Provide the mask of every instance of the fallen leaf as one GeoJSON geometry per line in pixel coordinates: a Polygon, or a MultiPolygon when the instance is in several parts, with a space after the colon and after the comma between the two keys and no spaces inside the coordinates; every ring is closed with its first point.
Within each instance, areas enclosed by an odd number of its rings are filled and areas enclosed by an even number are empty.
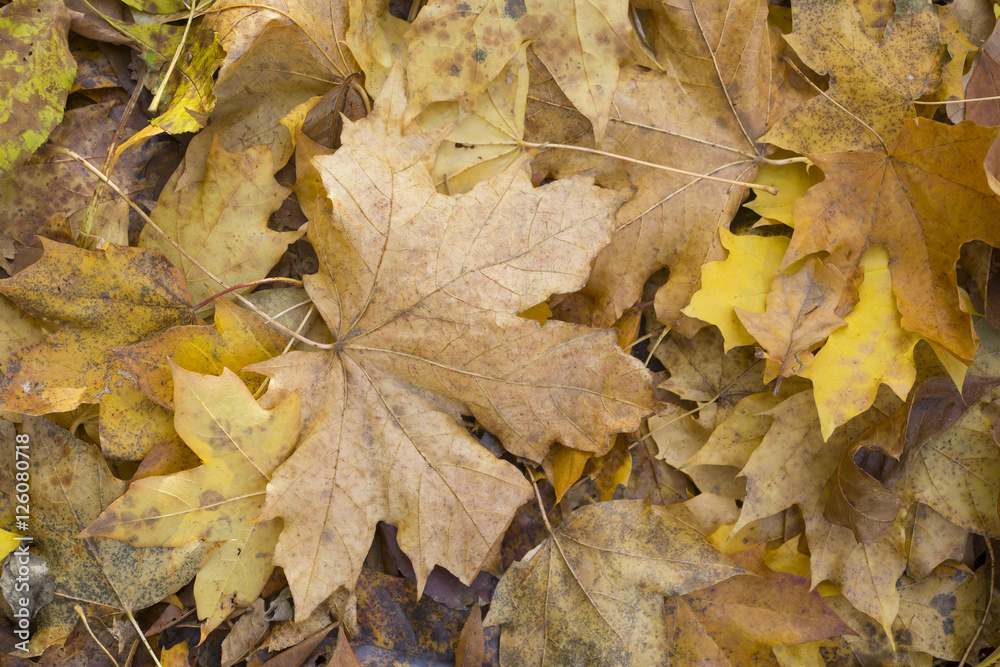
{"type": "Polygon", "coordinates": [[[945,660],[961,660],[977,628],[985,610],[989,576],[987,564],[974,573],[962,565],[954,567],[943,564],[922,580],[904,577],[900,589],[900,605],[898,623],[903,627],[896,644],[903,648],[924,652],[945,660]]]}
{"type": "Polygon", "coordinates": [[[683,473],[656,457],[659,448],[651,438],[643,438],[631,449],[632,461],[632,468],[628,483],[622,494],[625,499],[648,499],[653,505],[670,505],[688,500],[694,492],[691,482],[683,473]]]}
{"type": "MultiPolygon", "coordinates": [[[[38,235],[64,240],[75,239],[80,231],[98,235],[112,243],[127,245],[128,209],[124,201],[108,188],[104,188],[93,209],[96,228],[83,230],[98,180],[91,172],[74,160],[51,151],[52,146],[67,148],[86,158],[95,168],[102,166],[119,125],[124,106],[113,102],[105,102],[67,111],[65,116],[49,137],[48,144],[40,148],[31,158],[0,180],[0,206],[6,213],[1,227],[21,244],[32,245],[38,235]]],[[[157,146],[148,144],[128,152],[115,164],[114,179],[117,186],[132,198],[138,198],[149,190],[153,183],[142,174],[146,165],[158,150],[157,146]]],[[[123,136],[127,137],[141,127],[136,119],[127,123],[123,136]]]]}
{"type": "Polygon", "coordinates": [[[945,431],[925,444],[915,452],[901,492],[904,498],[918,500],[930,506],[951,522],[971,532],[992,537],[1000,536],[1000,516],[996,510],[1000,493],[1000,446],[991,432],[1000,408],[996,403],[997,391],[993,390],[979,398],[945,431]]]}
{"type": "Polygon", "coordinates": [[[766,310],[762,313],[746,312],[738,307],[734,309],[742,324],[764,349],[762,357],[780,366],[773,374],[765,369],[765,380],[788,377],[806,370],[814,357],[809,349],[846,324],[837,312],[848,284],[838,268],[811,257],[793,274],[779,274],[772,284],[766,300],[766,310]]]}
{"type": "Polygon", "coordinates": [[[371,96],[377,96],[387,77],[393,63],[408,48],[403,36],[409,28],[409,23],[389,13],[389,0],[377,0],[373,3],[362,0],[350,0],[348,4],[350,18],[345,37],[345,42],[365,76],[365,89],[371,96]]]}
{"type": "Polygon", "coordinates": [[[854,270],[868,246],[881,243],[889,250],[889,265],[902,328],[940,345],[961,359],[972,360],[975,352],[971,319],[960,302],[954,270],[962,243],[978,238],[1000,247],[1000,234],[993,222],[1000,213],[1000,204],[987,183],[985,173],[976,168],[987,152],[998,131],[966,121],[954,127],[918,118],[908,122],[885,152],[828,153],[809,156],[824,172],[826,179],[814,187],[795,206],[796,231],[783,262],[782,269],[812,252],[829,251],[828,263],[848,273],[854,270]]]}
{"type": "Polygon", "coordinates": [[[8,85],[0,111],[0,175],[6,174],[24,162],[40,147],[63,116],[65,103],[76,72],[76,64],[67,45],[70,16],[61,0],[17,0],[0,9],[0,38],[6,46],[0,66],[0,77],[8,85]]]}
{"type": "MultiPolygon", "coordinates": [[[[452,610],[424,596],[417,600],[416,587],[407,580],[386,575],[364,568],[357,584],[357,615],[360,632],[352,641],[351,647],[358,662],[364,665],[428,665],[434,667],[453,666],[456,661],[455,646],[470,613],[480,613],[477,607],[470,612],[452,610]]],[[[488,664],[495,664],[498,630],[486,628],[487,651],[492,659],[488,664]]]]}
{"type": "Polygon", "coordinates": [[[739,520],[733,530],[734,533],[752,521],[772,515],[794,504],[798,504],[806,517],[810,515],[817,504],[828,479],[835,469],[847,444],[877,420],[881,413],[877,410],[867,412],[848,423],[828,441],[824,441],[818,427],[819,423],[812,392],[808,390],[795,394],[765,413],[775,419],[760,445],[754,450],[740,474],[747,478],[747,493],[739,520]]]}
{"type": "Polygon", "coordinates": [[[648,372],[616,346],[616,334],[553,321],[544,327],[515,313],[583,284],[592,258],[607,239],[620,192],[594,189],[585,179],[566,179],[534,190],[522,162],[457,199],[435,193],[427,166],[440,134],[402,134],[403,79],[397,68],[384,87],[371,116],[344,126],[343,145],[335,154],[313,159],[332,204],[310,221],[309,234],[320,258],[321,271],[305,278],[306,289],[338,341],[330,353],[291,353],[248,369],[271,375],[271,387],[304,393],[304,437],[297,451],[272,479],[263,517],[284,517],[286,526],[275,554],[293,589],[298,619],[340,587],[353,588],[378,520],[398,526],[400,546],[413,562],[420,592],[430,570],[438,564],[469,584],[531,490],[517,469],[481,448],[462,425],[458,415],[469,412],[511,452],[539,461],[554,441],[586,451],[603,451],[611,434],[634,429],[653,406],[648,372]],[[581,215],[567,215],[568,206],[581,215]]]}
{"type": "MultiPolygon", "coordinates": [[[[996,97],[1000,92],[997,81],[1000,76],[1000,34],[994,26],[991,34],[975,57],[965,85],[965,97],[972,99],[996,97]]],[[[974,121],[980,125],[987,126],[1000,125],[1000,100],[983,100],[964,103],[964,119],[974,121]]]]}
{"type": "Polygon", "coordinates": [[[850,529],[831,523],[823,517],[823,498],[818,498],[813,510],[804,510],[813,586],[826,579],[838,585],[853,607],[876,620],[891,642],[891,628],[899,609],[899,594],[897,582],[906,569],[906,558],[903,552],[902,531],[889,530],[882,538],[870,543],[859,543],[850,529]]]}
{"type": "Polygon", "coordinates": [[[482,667],[484,659],[484,635],[481,610],[475,605],[471,610],[468,619],[464,625],[456,647],[456,667],[482,667]]]}
{"type": "Polygon", "coordinates": [[[859,542],[867,543],[876,541],[888,532],[902,505],[901,498],[883,486],[881,482],[860,467],[857,462],[860,450],[873,451],[898,460],[904,448],[909,410],[901,408],[884,420],[874,425],[848,446],[844,451],[833,478],[834,484],[824,510],[826,518],[834,523],[850,528],[859,542]]]}
{"type": "Polygon", "coordinates": [[[710,435],[710,431],[700,426],[692,415],[662,413],[648,419],[649,436],[656,444],[659,450],[657,456],[671,466],[682,470],[702,492],[717,494],[733,498],[742,498],[745,494],[745,484],[736,478],[739,469],[726,465],[690,465],[686,464],[695,453],[703,449],[710,435]]]}
{"type": "Polygon", "coordinates": [[[729,252],[729,256],[723,261],[705,263],[701,270],[701,288],[693,295],[689,304],[682,312],[686,315],[698,318],[717,326],[723,335],[727,352],[736,346],[753,345],[757,342],[747,331],[736,312],[737,307],[746,312],[763,313],[766,308],[766,298],[777,275],[790,240],[782,236],[765,237],[752,235],[735,236],[723,228],[720,232],[721,243],[729,252]]]}
{"type": "Polygon", "coordinates": [[[801,374],[812,381],[823,435],[827,439],[837,427],[873,405],[880,384],[887,384],[900,399],[905,400],[916,378],[916,369],[913,363],[913,350],[920,337],[901,328],[889,268],[889,254],[881,245],[869,247],[859,262],[864,271],[864,279],[860,286],[858,303],[844,318],[846,326],[833,331],[810,365],[801,374]]]}
{"type": "MultiPolygon", "coordinates": [[[[166,233],[200,263],[229,285],[236,285],[263,278],[289,245],[302,236],[302,232],[274,232],[267,228],[268,219],[290,192],[274,181],[270,153],[262,146],[239,153],[229,154],[215,138],[207,156],[205,180],[177,190],[181,170],[176,171],[164,188],[151,217],[166,233]]],[[[161,251],[183,274],[195,303],[200,303],[222,288],[147,225],[140,236],[139,245],[161,251]]]]}
{"type": "Polygon", "coordinates": [[[194,585],[199,618],[203,619],[202,640],[237,608],[246,606],[257,598],[273,569],[270,556],[282,527],[277,520],[254,523],[263,505],[264,488],[272,472],[289,456],[298,438],[301,411],[299,397],[293,394],[269,412],[258,406],[239,378],[226,368],[219,378],[191,373],[174,365],[175,427],[186,444],[202,459],[202,466],[163,477],[144,478],[133,482],[126,494],[105,510],[81,535],[114,537],[135,546],[178,546],[201,540],[223,543],[200,569],[194,585]]]}
{"type": "Polygon", "coordinates": [[[968,531],[954,524],[930,507],[918,502],[905,509],[904,522],[907,538],[906,546],[907,564],[907,572],[918,579],[922,579],[928,576],[934,568],[949,559],[960,561],[964,559],[968,541],[968,531]]]}
{"type": "Polygon", "coordinates": [[[805,195],[809,188],[823,180],[823,173],[812,165],[795,162],[777,165],[764,164],[759,167],[756,182],[777,188],[778,193],[773,195],[764,191],[757,192],[754,200],[747,203],[746,207],[773,223],[780,223],[794,227],[792,212],[794,204],[798,199],[805,195]]]}
{"type": "Polygon", "coordinates": [[[673,392],[683,399],[695,401],[699,408],[697,418],[700,424],[712,430],[731,413],[735,405],[745,397],[765,390],[761,379],[761,370],[764,364],[754,357],[753,348],[743,347],[725,352],[722,334],[714,327],[706,327],[689,340],[672,331],[655,350],[654,354],[671,374],[667,381],[660,383],[659,388],[673,392]]]}
{"type": "Polygon", "coordinates": [[[14,277],[0,282],[0,291],[30,314],[62,322],[61,328],[55,333],[14,353],[7,363],[7,373],[0,384],[0,405],[8,410],[35,415],[73,410],[83,402],[96,403],[114,390],[114,383],[123,383],[119,364],[106,348],[134,343],[166,327],[194,322],[190,300],[182,278],[159,253],[145,249],[111,246],[102,251],[92,252],[42,239],[43,258],[14,277]]]}
{"type": "MultiPolygon", "coordinates": [[[[138,612],[177,591],[189,581],[212,549],[210,545],[194,543],[178,548],[135,548],[120,541],[100,538],[79,539],[74,537],[124,492],[125,484],[112,475],[97,448],[74,437],[67,431],[42,418],[25,417],[24,431],[31,446],[31,529],[39,547],[38,553],[45,558],[57,582],[55,600],[42,608],[35,620],[37,625],[29,646],[29,654],[37,655],[42,649],[66,636],[79,620],[73,606],[82,604],[88,615],[99,616],[123,611],[138,612]]],[[[14,437],[5,438],[4,488],[14,488],[14,437]]]]}
{"type": "Polygon", "coordinates": [[[696,532],[652,511],[648,501],[620,501],[594,504],[576,510],[546,541],[509,569],[497,587],[485,625],[501,625],[501,665],[565,665],[588,664],[651,665],[662,663],[668,641],[664,617],[663,596],[682,594],[744,572],[743,568],[727,560],[696,532]]]}
{"type": "Polygon", "coordinates": [[[454,113],[441,113],[428,119],[434,109],[428,109],[418,117],[421,127],[427,132],[444,127],[448,123],[454,124],[438,151],[431,173],[439,190],[449,194],[466,193],[477,183],[501,172],[521,156],[519,143],[524,136],[524,122],[529,80],[529,70],[527,64],[528,43],[524,43],[459,122],[458,105],[449,105],[446,110],[454,113]]]}
{"type": "Polygon", "coordinates": [[[172,327],[156,336],[127,347],[112,348],[112,352],[134,376],[139,387],[148,397],[164,408],[173,409],[174,388],[170,363],[174,363],[183,369],[205,375],[218,375],[225,367],[236,373],[254,391],[259,385],[259,375],[240,372],[245,366],[277,356],[282,352],[286,344],[284,336],[268,326],[256,315],[225,300],[218,300],[215,307],[214,326],[192,325],[172,327]]]}
{"type": "Polygon", "coordinates": [[[704,589],[672,598],[666,603],[670,659],[679,663],[721,665],[773,664],[772,647],[778,644],[820,640],[846,633],[848,629],[832,610],[825,605],[818,592],[810,590],[808,579],[788,573],[770,571],[761,560],[764,549],[762,545],[752,550],[730,555],[736,560],[757,570],[758,574],[736,576],[704,589]]]}
{"type": "Polygon", "coordinates": [[[502,6],[483,0],[472,0],[457,6],[449,0],[437,0],[424,6],[408,31],[407,86],[411,108],[407,120],[411,119],[432,101],[456,100],[469,109],[525,41],[530,43],[534,52],[545,64],[559,86],[576,108],[592,122],[598,142],[604,135],[621,64],[635,64],[657,69],[656,59],[635,35],[627,4],[618,0],[605,0],[598,6],[587,5],[560,7],[535,0],[515,0],[502,6]]]}
{"type": "MultiPolygon", "coordinates": [[[[769,108],[771,84],[779,75],[771,67],[786,65],[774,61],[767,18],[767,3],[756,0],[716,0],[709,2],[650,3],[651,20],[644,32],[667,75],[632,66],[622,68],[602,149],[624,157],[740,181],[754,180],[760,150],[756,144],[774,110],[769,108]]],[[[680,314],[697,288],[702,264],[720,258],[718,231],[730,220],[745,196],[744,188],[666,172],[616,159],[553,148],[534,159],[535,169],[556,178],[594,171],[600,185],[636,187],[636,193],[616,214],[616,231],[611,244],[598,256],[586,288],[567,300],[563,308],[585,314],[578,319],[599,326],[609,326],[640,298],[644,282],[656,271],[669,266],[669,279],[656,295],[655,309],[659,321],[672,327],[680,325],[689,336],[697,329],[680,314]]],[[[528,140],[594,147],[588,122],[577,114],[541,64],[532,73],[526,124],[528,140]]]]}
{"type": "MultiPolygon", "coordinates": [[[[945,48],[941,41],[937,8],[916,0],[902,0],[896,4],[896,12],[886,26],[881,40],[866,31],[862,14],[854,3],[828,3],[821,0],[799,0],[792,10],[794,31],[784,37],[806,65],[818,73],[831,75],[829,90],[794,109],[763,137],[764,141],[801,153],[834,153],[844,151],[876,151],[892,144],[908,119],[914,118],[913,101],[939,88],[945,48]]],[[[824,172],[830,178],[828,170],[814,160],[824,172]]],[[[797,221],[802,216],[792,213],[797,221]]]]}

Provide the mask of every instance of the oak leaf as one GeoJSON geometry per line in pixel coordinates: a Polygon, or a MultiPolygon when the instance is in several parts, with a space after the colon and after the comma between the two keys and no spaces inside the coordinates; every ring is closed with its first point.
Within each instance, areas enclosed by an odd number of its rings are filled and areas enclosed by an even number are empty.
{"type": "Polygon", "coordinates": [[[522,162],[455,199],[435,192],[428,168],[441,135],[402,132],[403,78],[398,67],[387,81],[370,117],[344,126],[342,148],[312,161],[330,201],[314,209],[308,233],[320,259],[320,272],[306,277],[306,288],[337,341],[330,353],[294,352],[249,368],[271,376],[271,387],[304,393],[304,435],[300,447],[272,478],[263,517],[284,517],[286,526],[275,555],[294,591],[297,617],[303,617],[339,587],[353,588],[378,520],[398,525],[400,546],[412,559],[420,591],[433,566],[441,565],[469,584],[531,488],[512,465],[497,459],[471,439],[458,416],[471,413],[513,453],[539,461],[553,441],[588,451],[604,451],[611,433],[634,429],[654,405],[647,370],[617,347],[615,333],[551,321],[543,327],[516,314],[558,292],[575,290],[585,280],[591,259],[608,238],[620,192],[596,189],[582,176],[532,189],[522,162]]]}
{"type": "Polygon", "coordinates": [[[501,625],[501,665],[568,665],[589,664],[638,666],[662,664],[667,647],[667,630],[664,617],[663,595],[679,595],[746,572],[708,544],[700,534],[656,511],[645,500],[622,500],[589,505],[575,511],[548,538],[521,561],[511,566],[497,587],[485,625],[501,625]]]}
{"type": "MultiPolygon", "coordinates": [[[[793,274],[779,274],[772,284],[766,299],[766,310],[762,313],[746,312],[738,307],[734,309],[742,324],[764,349],[763,357],[778,364],[776,377],[783,378],[800,373],[812,362],[813,354],[809,349],[846,324],[838,312],[848,283],[838,268],[811,257],[793,274]]],[[[769,373],[765,370],[765,380],[769,380],[769,373]]]]}
{"type": "Polygon", "coordinates": [[[5,174],[27,160],[46,139],[63,117],[65,102],[74,79],[76,64],[66,42],[71,16],[61,0],[19,0],[0,9],[0,40],[6,45],[0,64],[0,77],[5,83],[6,90],[0,109],[0,175],[5,174]]]}
{"type": "Polygon", "coordinates": [[[988,185],[985,173],[978,168],[999,130],[983,128],[968,121],[953,126],[915,118],[902,127],[894,143],[884,152],[827,153],[810,155],[810,159],[822,168],[827,177],[795,204],[796,230],[781,268],[814,252],[829,251],[827,262],[850,274],[870,245],[884,244],[889,252],[889,268],[903,328],[940,345],[963,360],[973,360],[975,349],[971,319],[960,300],[955,272],[961,244],[977,238],[1000,247],[1000,229],[993,223],[1000,214],[1000,202],[988,185]]]}
{"type": "Polygon", "coordinates": [[[258,406],[243,383],[232,371],[225,369],[220,377],[204,376],[174,366],[175,427],[184,441],[202,460],[202,466],[163,477],[150,477],[134,481],[124,496],[113,503],[80,534],[84,537],[104,536],[122,540],[134,546],[180,546],[199,540],[223,543],[200,569],[194,587],[199,617],[203,619],[202,639],[239,607],[245,607],[257,599],[273,568],[270,556],[282,527],[276,519],[254,523],[263,505],[265,487],[272,472],[288,457],[297,442],[301,420],[301,404],[298,395],[291,395],[269,412],[258,406]]]}

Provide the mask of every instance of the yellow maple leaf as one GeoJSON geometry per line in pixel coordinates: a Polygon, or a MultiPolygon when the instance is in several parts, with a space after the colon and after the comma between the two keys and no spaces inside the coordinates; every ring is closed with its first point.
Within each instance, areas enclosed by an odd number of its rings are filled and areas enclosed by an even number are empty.
{"type": "Polygon", "coordinates": [[[726,260],[703,264],[701,278],[701,288],[694,294],[689,305],[681,311],[686,315],[703,320],[717,326],[723,335],[727,352],[735,346],[752,345],[756,342],[737,316],[734,308],[738,307],[747,312],[760,313],[765,311],[767,295],[778,271],[790,240],[781,236],[764,237],[748,235],[736,236],[723,228],[720,232],[722,245],[731,252],[726,260]]]}
{"type": "Polygon", "coordinates": [[[888,264],[888,251],[882,246],[873,246],[862,256],[861,265],[865,272],[863,281],[859,288],[859,301],[844,319],[847,325],[834,331],[802,375],[812,380],[824,440],[829,438],[835,428],[869,408],[873,404],[880,383],[887,385],[904,401],[916,377],[913,350],[920,337],[900,327],[888,264]]]}
{"type": "Polygon", "coordinates": [[[108,536],[142,547],[184,545],[196,540],[223,542],[198,572],[194,589],[199,617],[205,620],[203,638],[238,608],[255,601],[274,568],[270,557],[281,529],[280,519],[254,523],[263,505],[265,488],[273,471],[288,457],[297,442],[301,417],[301,397],[292,394],[270,411],[259,407],[236,374],[226,368],[220,377],[204,376],[173,366],[175,427],[186,444],[200,457],[204,465],[163,477],[148,477],[133,482],[126,494],[105,510],[80,536],[108,536]]]}

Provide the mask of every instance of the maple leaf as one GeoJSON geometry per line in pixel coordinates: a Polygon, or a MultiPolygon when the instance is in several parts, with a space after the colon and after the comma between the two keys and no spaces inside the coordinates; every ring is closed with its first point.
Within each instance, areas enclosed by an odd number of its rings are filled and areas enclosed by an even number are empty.
{"type": "Polygon", "coordinates": [[[721,245],[730,252],[726,260],[706,263],[701,267],[701,287],[692,297],[689,304],[681,311],[686,315],[697,318],[717,326],[723,335],[727,352],[736,346],[756,344],[756,340],[747,331],[736,312],[737,307],[748,313],[763,313],[766,308],[766,299],[788,247],[789,239],[783,236],[766,237],[751,235],[736,236],[723,228],[720,232],[721,245]]]}
{"type": "Polygon", "coordinates": [[[985,611],[988,583],[987,565],[973,572],[965,565],[950,566],[943,565],[920,581],[906,575],[901,579],[899,611],[897,625],[904,629],[896,643],[902,648],[929,653],[933,656],[947,660],[961,660],[985,611]]]}
{"type": "Polygon", "coordinates": [[[846,326],[833,331],[811,365],[800,374],[812,381],[823,435],[828,438],[835,428],[870,407],[874,401],[880,384],[887,384],[898,397],[905,400],[917,376],[912,351],[920,337],[903,329],[898,322],[900,318],[892,291],[892,279],[888,268],[889,254],[882,245],[868,248],[860,261],[865,275],[860,287],[858,304],[844,317],[846,326]]]}
{"type": "Polygon", "coordinates": [[[707,588],[672,598],[667,603],[667,622],[669,637],[669,655],[672,661],[721,665],[765,664],[771,662],[771,648],[778,644],[814,641],[841,634],[849,630],[832,610],[824,604],[818,592],[810,590],[808,579],[783,572],[774,572],[763,564],[764,545],[728,555],[753,573],[732,577],[707,588]]]}
{"type": "Polygon", "coordinates": [[[581,664],[648,665],[661,664],[668,645],[662,596],[682,594],[745,572],[709,545],[699,533],[654,510],[646,500],[624,500],[594,504],[576,510],[540,545],[509,569],[498,585],[484,625],[501,625],[501,665],[574,665],[581,664]]]}
{"type": "Polygon", "coordinates": [[[282,352],[286,342],[285,338],[255,315],[225,300],[219,300],[215,305],[214,326],[194,325],[172,327],[156,336],[127,347],[110,349],[134,376],[140,389],[157,404],[172,410],[174,389],[170,363],[203,375],[216,375],[226,368],[238,373],[245,382],[250,381],[250,390],[256,390],[259,383],[252,383],[252,374],[240,372],[245,366],[277,356],[282,352]]]}
{"type": "Polygon", "coordinates": [[[4,55],[0,61],[0,76],[9,86],[0,105],[0,175],[5,174],[27,160],[44,141],[63,116],[65,102],[76,73],[76,65],[67,45],[70,16],[61,0],[18,0],[0,9],[0,37],[5,45],[4,55]]]}
{"type": "Polygon", "coordinates": [[[868,246],[882,244],[889,250],[889,268],[903,328],[943,347],[961,359],[971,360],[976,352],[971,320],[960,301],[954,270],[962,243],[976,239],[1000,246],[1000,232],[994,222],[1000,214],[1000,203],[988,185],[985,173],[978,168],[998,131],[966,121],[953,127],[917,118],[906,123],[887,152],[826,153],[810,155],[810,159],[822,168],[827,179],[815,186],[795,206],[796,231],[783,262],[782,269],[813,252],[830,251],[828,262],[848,274],[856,268],[868,246]]]}
{"type": "MultiPolygon", "coordinates": [[[[809,366],[813,356],[809,348],[821,341],[845,324],[838,312],[848,283],[836,267],[826,264],[815,258],[810,258],[793,274],[780,274],[776,277],[766,298],[766,310],[762,313],[754,313],[735,308],[735,312],[746,329],[764,348],[767,359],[780,365],[775,375],[781,379],[799,373],[809,366]]],[[[775,376],[765,371],[765,381],[775,376]]]]}
{"type": "Polygon", "coordinates": [[[569,291],[583,283],[592,257],[607,240],[619,192],[594,189],[584,178],[567,179],[533,190],[521,162],[457,199],[435,193],[427,166],[440,135],[403,134],[400,128],[404,104],[402,75],[397,70],[384,85],[372,116],[344,127],[342,147],[333,155],[313,158],[330,202],[314,211],[308,234],[320,258],[320,273],[305,277],[306,288],[337,340],[331,353],[293,353],[249,368],[271,376],[271,386],[304,393],[304,439],[295,454],[277,471],[269,487],[264,517],[284,516],[286,527],[275,554],[295,594],[297,617],[302,618],[339,586],[352,588],[378,520],[398,525],[400,546],[412,559],[420,591],[434,564],[444,566],[468,584],[530,490],[517,470],[478,446],[458,419],[469,411],[513,453],[539,461],[553,441],[588,451],[604,450],[610,433],[634,429],[654,405],[646,370],[616,346],[616,334],[553,321],[543,326],[515,314],[559,291],[569,291]]]}
{"type": "MultiPolygon", "coordinates": [[[[214,138],[206,159],[205,179],[179,188],[182,170],[176,171],[164,188],[151,217],[173,239],[202,265],[228,284],[233,285],[263,278],[289,245],[302,236],[302,232],[275,232],[267,228],[268,219],[290,192],[274,181],[270,152],[262,145],[234,155],[223,150],[218,138],[214,138]]],[[[159,250],[183,273],[194,300],[201,302],[221,288],[151,228],[147,226],[140,236],[139,245],[159,250]]]]}
{"type": "Polygon", "coordinates": [[[778,189],[777,195],[763,191],[757,192],[754,200],[746,203],[746,207],[772,222],[795,227],[792,215],[794,203],[806,193],[808,189],[823,179],[822,171],[811,166],[798,162],[790,164],[763,164],[758,167],[758,174],[755,182],[772,186],[778,189]]]}
{"type": "Polygon", "coordinates": [[[470,107],[525,42],[532,42],[531,49],[544,63],[565,95],[592,122],[598,142],[605,133],[620,65],[634,64],[657,69],[657,61],[637,38],[628,14],[628,4],[619,0],[603,0],[599,3],[565,6],[534,0],[511,0],[503,5],[485,0],[471,0],[457,4],[452,0],[436,0],[423,7],[406,36],[409,41],[407,76],[410,103],[413,107],[407,121],[433,101],[457,100],[465,107],[470,107]]]}
{"type": "Polygon", "coordinates": [[[349,24],[345,37],[345,42],[365,76],[365,88],[371,95],[376,96],[384,84],[393,63],[406,49],[404,35],[410,26],[408,22],[391,14],[389,10],[389,0],[368,1],[364,0],[349,0],[349,24]]]}
{"type": "MultiPolygon", "coordinates": [[[[651,24],[645,31],[664,68],[663,74],[631,66],[622,68],[602,149],[618,155],[729,179],[753,181],[762,148],[756,143],[770,121],[769,94],[777,78],[771,34],[767,25],[767,3],[756,0],[708,0],[651,4],[651,24]]],[[[613,240],[598,256],[586,288],[562,302],[565,313],[582,313],[572,319],[609,327],[637,300],[648,277],[663,267],[670,267],[669,281],[656,293],[656,317],[669,326],[683,325],[681,311],[697,289],[702,263],[720,258],[717,233],[733,215],[747,192],[741,187],[671,173],[610,158],[552,149],[534,158],[534,169],[554,177],[595,171],[600,185],[636,187],[635,195],[618,210],[613,240]]],[[[591,146],[594,140],[589,127],[551,80],[541,64],[532,70],[526,119],[527,137],[533,141],[591,146]]],[[[688,322],[683,332],[689,336],[697,329],[688,322]]]]}
{"type": "Polygon", "coordinates": [[[908,120],[914,117],[912,101],[939,88],[945,47],[941,42],[937,8],[917,0],[902,0],[896,4],[896,13],[888,23],[880,40],[867,31],[861,13],[854,3],[830,3],[823,0],[797,0],[792,11],[795,30],[784,38],[812,70],[832,76],[827,94],[813,98],[788,113],[763,137],[764,141],[801,153],[864,152],[877,150],[891,144],[908,120]]]}
{"type": "MultiPolygon", "coordinates": [[[[0,180],[0,207],[6,212],[1,227],[21,244],[32,245],[37,235],[63,239],[76,238],[84,223],[98,182],[97,178],[80,164],[50,150],[52,145],[67,148],[86,158],[99,169],[118,129],[123,106],[110,101],[67,111],[63,120],[49,136],[49,143],[41,148],[27,161],[0,180]]],[[[106,188],[92,209],[97,227],[87,232],[113,243],[127,246],[128,208],[124,201],[106,188]]],[[[153,143],[130,150],[115,164],[115,184],[133,198],[143,195],[152,183],[142,175],[147,163],[159,150],[153,143]]],[[[126,136],[141,127],[134,119],[126,125],[126,136]]]]}
{"type": "Polygon", "coordinates": [[[258,406],[238,376],[226,368],[219,378],[192,373],[173,365],[175,426],[186,444],[201,458],[204,465],[163,477],[149,477],[133,482],[124,496],[113,503],[82,532],[81,537],[104,536],[122,540],[134,546],[180,546],[198,540],[224,543],[208,558],[196,577],[194,591],[200,618],[204,619],[202,639],[238,608],[248,605],[258,597],[273,569],[270,557],[282,526],[279,519],[254,523],[263,505],[264,490],[271,473],[288,457],[298,438],[301,409],[300,397],[293,394],[269,412],[258,406]]]}
{"type": "Polygon", "coordinates": [[[716,327],[706,327],[697,333],[694,338],[686,339],[674,332],[670,332],[653,353],[670,372],[670,378],[658,387],[670,391],[685,399],[699,403],[698,422],[704,426],[713,429],[729,415],[735,405],[744,397],[762,391],[764,386],[760,378],[760,370],[763,364],[755,358],[753,349],[746,347],[724,353],[723,336],[716,327]]]}
{"type": "Polygon", "coordinates": [[[166,327],[195,322],[189,296],[179,273],[157,251],[109,245],[105,250],[92,252],[42,239],[43,258],[12,278],[0,282],[0,291],[30,314],[62,322],[61,328],[53,334],[14,353],[7,363],[7,373],[0,383],[0,404],[4,409],[34,415],[73,410],[83,402],[97,403],[122,385],[124,377],[119,375],[120,366],[106,347],[132,344],[166,327]]]}
{"type": "MultiPolygon", "coordinates": [[[[1000,92],[997,81],[1000,76],[1000,32],[994,27],[993,32],[976,55],[965,86],[965,97],[974,99],[996,97],[1000,92]]],[[[982,126],[993,126],[1000,125],[1000,100],[982,100],[964,103],[964,119],[975,121],[982,126]]]]}
{"type": "MultiPolygon", "coordinates": [[[[108,613],[137,612],[176,592],[190,580],[211,549],[209,545],[194,543],[178,548],[138,549],[118,541],[103,538],[75,539],[76,535],[124,492],[125,483],[113,476],[97,448],[82,441],[46,419],[25,417],[23,430],[31,447],[31,529],[39,548],[57,582],[55,600],[42,608],[34,619],[37,629],[30,640],[29,651],[35,655],[46,646],[66,636],[79,620],[73,606],[82,604],[89,615],[102,616],[108,613]]],[[[5,488],[14,489],[15,462],[14,429],[10,423],[0,422],[4,442],[2,474],[5,488]]],[[[13,496],[4,495],[3,513],[13,512],[13,496]]]]}

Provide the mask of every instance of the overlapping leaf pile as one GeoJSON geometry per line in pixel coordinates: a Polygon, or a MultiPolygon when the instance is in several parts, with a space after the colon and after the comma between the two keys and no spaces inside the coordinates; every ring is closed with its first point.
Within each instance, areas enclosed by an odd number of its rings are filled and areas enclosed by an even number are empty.
{"type": "Polygon", "coordinates": [[[31,642],[0,632],[12,661],[132,660],[138,650],[165,664],[371,664],[630,665],[975,664],[1000,647],[995,547],[1000,533],[1000,182],[996,12],[989,2],[693,0],[569,3],[547,0],[264,0],[13,1],[0,9],[0,79],[10,84],[0,108],[0,436],[3,549],[20,533],[34,536],[31,642]],[[16,457],[30,443],[31,520],[18,526],[16,457]]]}

